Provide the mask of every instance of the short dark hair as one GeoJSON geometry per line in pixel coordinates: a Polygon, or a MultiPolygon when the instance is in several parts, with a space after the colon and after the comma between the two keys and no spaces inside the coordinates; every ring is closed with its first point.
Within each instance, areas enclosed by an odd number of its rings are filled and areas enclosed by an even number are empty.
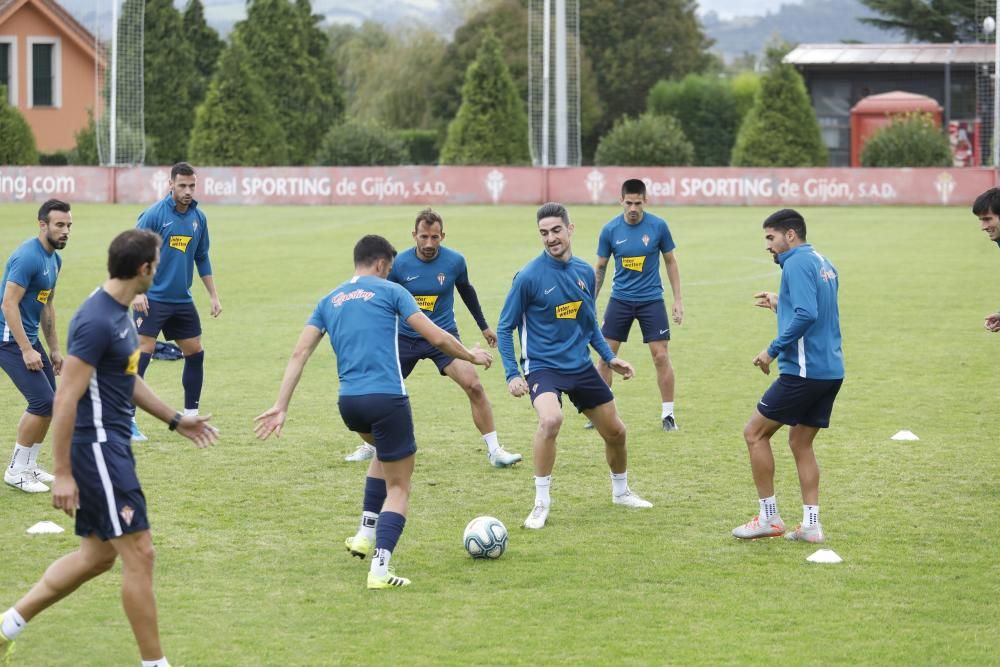
{"type": "Polygon", "coordinates": [[[646,185],[641,179],[628,179],[623,182],[621,190],[621,195],[623,198],[628,194],[635,194],[644,197],[646,196],[646,185]]]}
{"type": "Polygon", "coordinates": [[[980,216],[990,212],[994,214],[1000,214],[1000,188],[995,187],[984,192],[976,198],[971,211],[977,216],[980,216]]]}
{"type": "Polygon", "coordinates": [[[359,240],[354,248],[354,260],[355,266],[370,266],[380,259],[384,259],[390,261],[396,257],[397,252],[388,240],[381,236],[375,235],[366,235],[359,240]]]}
{"type": "Polygon", "coordinates": [[[182,161],[175,164],[171,167],[170,180],[172,181],[176,179],[176,176],[180,175],[191,176],[195,174],[195,171],[193,167],[190,163],[182,161]]]}
{"type": "Polygon", "coordinates": [[[436,212],[432,208],[428,207],[419,212],[416,218],[414,226],[414,231],[417,231],[421,223],[425,223],[429,226],[435,224],[441,225],[443,231],[443,218],[436,212]]]}
{"type": "Polygon", "coordinates": [[[567,226],[570,222],[568,212],[566,208],[562,204],[554,202],[549,202],[544,204],[537,210],[536,219],[536,223],[548,217],[559,217],[567,226]]]}
{"type": "Polygon", "coordinates": [[[110,278],[126,280],[136,277],[143,264],[155,262],[157,250],[161,244],[160,236],[148,230],[132,229],[123,232],[116,236],[110,244],[108,254],[108,270],[110,278]]]}
{"type": "Polygon", "coordinates": [[[37,220],[43,222],[49,223],[49,215],[51,211],[70,212],[70,204],[57,199],[49,199],[43,203],[38,212],[37,220]]]}
{"type": "Polygon", "coordinates": [[[801,214],[792,209],[782,209],[770,215],[763,223],[762,227],[766,229],[769,228],[784,232],[788,230],[794,231],[800,240],[804,242],[806,239],[806,225],[804,219],[801,214]]]}

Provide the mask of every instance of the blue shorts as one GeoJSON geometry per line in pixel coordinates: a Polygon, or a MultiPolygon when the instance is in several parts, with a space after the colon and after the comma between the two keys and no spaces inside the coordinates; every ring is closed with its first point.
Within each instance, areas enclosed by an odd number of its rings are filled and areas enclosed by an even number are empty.
{"type": "Polygon", "coordinates": [[[184,340],[198,337],[202,335],[202,331],[199,314],[193,302],[189,303],[168,303],[149,300],[149,309],[146,315],[133,311],[133,315],[139,335],[156,338],[162,330],[165,340],[184,340]]]}
{"type": "Polygon", "coordinates": [[[653,341],[670,340],[670,328],[664,301],[660,300],[636,303],[610,298],[605,310],[602,328],[602,333],[606,339],[624,342],[628,340],[629,331],[634,320],[638,319],[643,336],[643,342],[648,343],[653,341]]]}
{"type": "Polygon", "coordinates": [[[33,415],[44,417],[51,417],[56,383],[52,365],[39,339],[32,347],[41,354],[43,366],[42,371],[33,371],[26,368],[19,346],[13,341],[0,343],[0,365],[28,402],[27,412],[33,415]]]}
{"type": "Polygon", "coordinates": [[[80,506],[76,513],[76,534],[82,537],[96,537],[102,540],[108,540],[149,529],[146,501],[136,474],[135,463],[130,442],[118,439],[102,443],[73,440],[71,448],[71,460],[73,476],[78,486],[80,506]]]}
{"type": "MultiPolygon", "coordinates": [[[[454,361],[454,358],[442,352],[421,337],[416,338],[400,335],[397,339],[401,371],[403,378],[407,378],[420,360],[425,359],[431,359],[437,367],[440,374],[445,376],[445,368],[454,361]]],[[[456,329],[448,332],[457,338],[459,337],[456,329]]]]}
{"type": "Polygon", "coordinates": [[[826,380],[803,378],[794,375],[782,374],[771,385],[757,404],[757,410],[765,417],[789,426],[802,425],[823,428],[828,427],[835,399],[842,385],[843,379],[826,380]]]}
{"type": "Polygon", "coordinates": [[[591,365],[585,370],[572,373],[566,373],[552,369],[539,369],[528,374],[525,379],[529,387],[529,394],[533,403],[537,396],[548,392],[555,393],[562,406],[561,394],[565,392],[579,412],[597,407],[613,400],[614,396],[609,387],[600,376],[595,367],[591,365]]]}
{"type": "Polygon", "coordinates": [[[337,400],[341,416],[346,426],[352,431],[359,433],[370,433],[374,436],[377,459],[381,461],[397,461],[414,454],[417,450],[414,433],[412,414],[408,397],[388,394],[369,394],[365,395],[342,396],[337,400]]]}

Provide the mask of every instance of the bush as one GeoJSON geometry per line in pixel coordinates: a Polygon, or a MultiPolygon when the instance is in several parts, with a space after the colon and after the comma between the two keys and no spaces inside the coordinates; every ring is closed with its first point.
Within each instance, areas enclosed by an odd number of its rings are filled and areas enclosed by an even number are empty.
{"type": "Polygon", "coordinates": [[[667,166],[692,164],[695,149],[685,136],[678,121],[670,116],[645,114],[636,119],[625,117],[617,122],[611,131],[601,138],[595,154],[595,164],[602,166],[667,166]]]}
{"type": "Polygon", "coordinates": [[[58,150],[50,153],[39,153],[39,160],[38,164],[42,166],[67,166],[69,163],[69,151],[62,150],[58,150]]]}
{"type": "Polygon", "coordinates": [[[0,165],[31,165],[38,164],[39,158],[34,136],[30,127],[20,112],[7,102],[6,86],[0,86],[0,165]]]}
{"type": "Polygon", "coordinates": [[[316,158],[317,163],[326,166],[376,166],[399,165],[408,162],[409,155],[405,146],[396,133],[375,123],[352,120],[330,128],[323,140],[316,158]]]}
{"type": "Polygon", "coordinates": [[[652,114],[672,116],[678,120],[686,137],[693,143],[694,153],[693,164],[699,166],[729,166],[732,149],[742,118],[737,106],[737,100],[728,80],[697,74],[690,74],[681,81],[660,81],[651,90],[647,98],[647,110],[652,114]]]}
{"type": "Polygon", "coordinates": [[[415,165],[430,165],[437,164],[440,150],[440,134],[434,130],[410,129],[396,131],[396,136],[401,142],[409,157],[408,162],[415,165]]]}
{"type": "Polygon", "coordinates": [[[763,76],[752,107],[741,125],[732,154],[732,165],[748,167],[800,167],[827,166],[827,152],[822,140],[818,124],[801,76],[791,65],[783,64],[774,57],[769,72],[763,76]]]}
{"type": "Polygon", "coordinates": [[[74,165],[99,165],[100,161],[98,152],[97,143],[96,128],[92,110],[88,110],[88,124],[75,133],[75,145],[68,155],[69,164],[74,165]]]}
{"type": "Polygon", "coordinates": [[[876,131],[863,146],[860,163],[865,167],[945,167],[952,165],[952,155],[948,139],[940,128],[936,127],[930,114],[924,113],[910,113],[893,117],[890,124],[876,131]]]}

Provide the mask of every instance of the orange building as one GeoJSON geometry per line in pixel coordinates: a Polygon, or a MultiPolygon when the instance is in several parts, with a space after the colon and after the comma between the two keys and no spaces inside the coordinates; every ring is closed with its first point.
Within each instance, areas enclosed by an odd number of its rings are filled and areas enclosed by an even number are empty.
{"type": "Polygon", "coordinates": [[[97,109],[97,52],[94,36],[53,0],[0,0],[0,85],[6,86],[8,102],[19,109],[33,130],[39,151],[43,153],[72,148],[75,144],[74,134],[87,125],[87,109],[97,109]]]}

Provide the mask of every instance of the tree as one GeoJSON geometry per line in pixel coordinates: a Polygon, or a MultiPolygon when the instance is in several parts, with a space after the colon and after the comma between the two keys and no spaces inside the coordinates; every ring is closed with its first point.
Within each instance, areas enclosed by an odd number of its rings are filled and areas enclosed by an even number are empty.
{"type": "Polygon", "coordinates": [[[694,149],[677,120],[669,115],[644,114],[637,119],[624,117],[617,122],[612,130],[601,139],[595,154],[595,164],[603,166],[671,166],[691,164],[694,156],[694,149]]]}
{"type": "Polygon", "coordinates": [[[68,157],[70,165],[79,165],[84,166],[101,164],[98,152],[96,126],[92,110],[88,108],[88,121],[87,125],[76,132],[74,136],[75,140],[75,146],[69,153],[68,157]]]}
{"type": "Polygon", "coordinates": [[[705,35],[696,14],[697,4],[694,0],[601,0],[588,0],[580,6],[580,25],[582,46],[593,66],[600,98],[605,107],[604,115],[591,133],[583,137],[585,156],[592,151],[598,137],[603,134],[623,115],[637,116],[644,111],[647,93],[659,79],[680,79],[689,73],[703,71],[714,64],[714,58],[707,52],[712,43],[705,35]]]}
{"type": "Polygon", "coordinates": [[[262,84],[238,35],[234,35],[229,46],[223,51],[203,104],[198,108],[190,144],[190,158],[196,164],[220,166],[237,165],[260,166],[288,164],[288,153],[280,118],[262,84]]]}
{"type": "Polygon", "coordinates": [[[190,103],[194,109],[203,101],[214,72],[220,54],[224,47],[224,42],[220,38],[217,31],[208,25],[204,15],[204,7],[201,0],[189,0],[183,12],[183,23],[193,57],[195,76],[191,77],[190,90],[190,103]]]}
{"type": "Polygon", "coordinates": [[[718,77],[690,74],[680,81],[659,81],[649,93],[647,104],[648,111],[653,114],[672,116],[679,122],[684,134],[694,147],[693,164],[699,166],[728,166],[737,132],[742,120],[735,95],[729,81],[718,77]]]}
{"type": "Polygon", "coordinates": [[[319,164],[327,166],[368,166],[399,165],[408,162],[408,152],[401,139],[395,134],[384,127],[372,122],[349,121],[330,129],[323,141],[316,160],[319,164]]]}
{"type": "Polygon", "coordinates": [[[234,32],[240,39],[248,54],[250,67],[258,73],[266,91],[281,119],[289,158],[292,164],[305,164],[312,160],[327,130],[342,117],[343,102],[326,36],[317,26],[322,17],[312,15],[309,0],[297,0],[294,4],[287,0],[248,0],[246,19],[237,23],[234,32]]]}
{"type": "Polygon", "coordinates": [[[948,43],[957,42],[976,42],[980,31],[980,26],[976,16],[975,0],[861,0],[864,5],[883,17],[860,18],[861,22],[886,30],[900,30],[908,40],[922,42],[948,43]]]}
{"type": "Polygon", "coordinates": [[[530,163],[527,119],[523,102],[517,94],[511,75],[501,56],[499,42],[491,30],[487,30],[475,61],[468,68],[463,89],[463,101],[455,118],[448,127],[447,137],[440,156],[442,164],[492,164],[513,165],[530,163]]]}
{"type": "Polygon", "coordinates": [[[895,116],[888,126],[882,127],[869,138],[862,151],[861,164],[865,167],[944,167],[952,165],[952,154],[948,138],[935,124],[929,113],[912,113],[895,116]]]}
{"type": "Polygon", "coordinates": [[[759,92],[739,131],[732,155],[733,166],[790,167],[825,166],[827,162],[827,152],[822,140],[818,124],[801,76],[793,67],[771,59],[771,69],[762,77],[759,92]]]}
{"type": "Polygon", "coordinates": [[[8,103],[8,97],[6,87],[0,84],[0,165],[31,165],[38,164],[39,157],[34,136],[30,127],[19,111],[8,103]]]}
{"type": "Polygon", "coordinates": [[[194,72],[194,59],[180,12],[174,8],[172,0],[145,0],[143,47],[143,77],[145,133],[152,143],[147,146],[147,164],[154,155],[157,162],[172,164],[187,158],[187,148],[195,114],[191,99],[191,79],[194,72]]]}

